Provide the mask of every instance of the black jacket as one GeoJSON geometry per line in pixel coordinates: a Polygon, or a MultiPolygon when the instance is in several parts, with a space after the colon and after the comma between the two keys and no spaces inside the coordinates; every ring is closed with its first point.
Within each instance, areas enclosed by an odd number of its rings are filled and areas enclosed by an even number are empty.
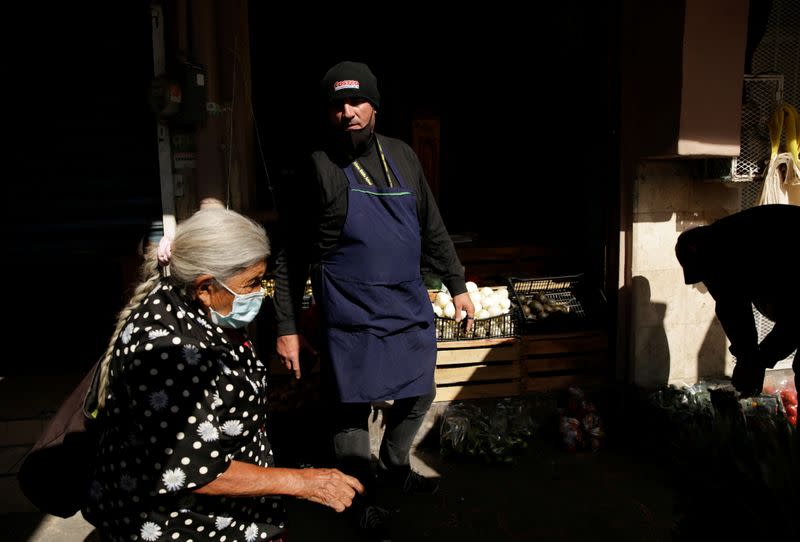
{"type": "MultiPolygon", "coordinates": [[[[310,172],[301,177],[302,181],[291,186],[281,187],[278,197],[281,245],[277,253],[275,275],[276,280],[275,301],[278,335],[296,333],[296,319],[302,298],[302,293],[309,274],[314,278],[322,256],[337,245],[346,218],[348,201],[348,182],[342,168],[350,163],[350,156],[334,144],[312,154],[310,172]]],[[[453,296],[465,292],[464,272],[426,180],[417,156],[409,146],[399,140],[377,134],[385,154],[392,159],[407,185],[407,189],[415,193],[420,227],[422,261],[420,266],[432,269],[441,277],[453,296]]],[[[388,187],[380,157],[372,140],[358,160],[378,187],[388,187]]]]}
{"type": "Polygon", "coordinates": [[[679,258],[687,275],[687,282],[703,281],[716,303],[716,314],[731,343],[731,351],[740,360],[752,360],[769,367],[790,354],[800,343],[800,278],[796,263],[800,249],[800,207],[789,205],[764,205],[751,208],[720,219],[709,226],[687,231],[680,236],[677,249],[679,258]],[[751,303],[777,324],[759,346],[751,303]]]}

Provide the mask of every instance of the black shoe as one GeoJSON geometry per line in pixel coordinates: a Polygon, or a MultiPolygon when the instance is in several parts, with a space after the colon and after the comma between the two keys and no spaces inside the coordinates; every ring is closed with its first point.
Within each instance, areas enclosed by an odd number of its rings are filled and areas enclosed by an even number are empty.
{"type": "Polygon", "coordinates": [[[395,469],[379,471],[376,476],[376,480],[378,487],[401,492],[404,494],[426,494],[433,495],[438,491],[439,485],[438,479],[428,478],[410,468],[395,469]]]}
{"type": "Polygon", "coordinates": [[[439,490],[439,480],[434,478],[428,478],[417,472],[410,468],[401,488],[404,494],[426,494],[433,495],[439,490]]]}
{"type": "Polygon", "coordinates": [[[364,542],[392,542],[388,527],[391,511],[374,505],[371,505],[364,508],[359,519],[359,526],[364,542]]]}

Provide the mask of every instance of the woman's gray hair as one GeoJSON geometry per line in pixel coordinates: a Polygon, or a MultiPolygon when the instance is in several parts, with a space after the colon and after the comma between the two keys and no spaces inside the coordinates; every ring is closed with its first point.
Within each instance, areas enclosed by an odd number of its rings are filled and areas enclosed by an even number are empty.
{"type": "Polygon", "coordinates": [[[199,211],[179,225],[171,245],[170,271],[173,278],[180,286],[189,287],[196,278],[204,274],[209,274],[223,282],[251,266],[265,260],[270,251],[266,233],[261,225],[233,211],[220,208],[210,208],[199,211]]]}
{"type": "MultiPolygon", "coordinates": [[[[223,282],[240,272],[266,259],[271,252],[266,232],[260,224],[236,212],[222,208],[208,208],[199,211],[178,225],[171,246],[170,271],[172,280],[181,288],[191,291],[195,278],[207,274],[223,282]]],[[[116,342],[130,316],[159,282],[161,278],[157,257],[157,248],[154,244],[147,250],[141,270],[141,280],[127,305],[118,314],[117,324],[101,363],[100,386],[98,397],[100,408],[104,406],[107,395],[110,361],[113,356],[116,342]]]]}

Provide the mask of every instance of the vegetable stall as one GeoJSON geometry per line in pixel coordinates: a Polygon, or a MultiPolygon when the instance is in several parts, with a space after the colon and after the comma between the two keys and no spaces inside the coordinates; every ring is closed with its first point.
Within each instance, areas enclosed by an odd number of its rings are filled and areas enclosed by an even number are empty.
{"type": "MultiPolygon", "coordinates": [[[[474,247],[457,245],[458,254],[466,268],[469,294],[476,309],[473,329],[467,334],[464,320],[456,322],[451,295],[436,277],[424,274],[434,315],[438,348],[436,372],[437,402],[456,400],[520,396],[528,393],[566,389],[571,386],[589,387],[607,382],[610,374],[608,319],[604,318],[605,302],[600,290],[589,286],[584,274],[548,275],[543,273],[552,267],[552,261],[566,261],[558,254],[520,245],[508,247],[474,247]]],[[[287,370],[273,358],[270,362],[276,387],[294,390],[298,396],[303,385],[280,386],[280,378],[289,376],[287,370]]],[[[313,295],[309,282],[304,300],[305,311],[302,319],[313,329],[313,295]]],[[[262,332],[262,341],[272,343],[274,338],[262,332]]],[[[268,281],[266,287],[269,293],[273,285],[268,281]]],[[[268,314],[261,322],[270,321],[268,314]]]]}

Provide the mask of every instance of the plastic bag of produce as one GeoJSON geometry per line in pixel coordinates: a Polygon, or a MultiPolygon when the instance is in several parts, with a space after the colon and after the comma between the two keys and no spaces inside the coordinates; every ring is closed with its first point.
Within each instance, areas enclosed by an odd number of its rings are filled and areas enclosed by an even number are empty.
{"type": "Polygon", "coordinates": [[[764,389],[765,393],[779,397],[782,412],[792,426],[797,426],[797,411],[798,403],[797,392],[793,380],[789,379],[784,379],[779,382],[777,386],[770,386],[764,389]]]}
{"type": "Polygon", "coordinates": [[[559,424],[562,442],[566,450],[570,452],[575,452],[584,448],[584,435],[581,423],[577,418],[562,415],[559,424]]]}
{"type": "Polygon", "coordinates": [[[531,409],[531,404],[523,398],[504,398],[499,401],[492,416],[492,428],[494,433],[500,435],[512,452],[518,448],[527,448],[528,440],[534,436],[536,428],[531,409]]]}
{"type": "Polygon", "coordinates": [[[477,459],[489,463],[513,463],[515,455],[528,446],[527,441],[534,435],[534,423],[529,411],[530,407],[523,399],[513,398],[507,398],[494,401],[488,401],[481,403],[452,403],[443,415],[440,431],[440,441],[442,453],[462,456],[477,459]]]}
{"type": "Polygon", "coordinates": [[[465,452],[465,443],[470,426],[470,419],[466,410],[457,405],[451,405],[444,414],[440,428],[440,442],[441,448],[444,453],[451,453],[461,454],[465,452]]]}
{"type": "Polygon", "coordinates": [[[570,452],[585,450],[598,451],[605,436],[602,419],[597,412],[596,406],[586,398],[584,391],[577,387],[570,387],[567,392],[566,408],[561,410],[559,429],[563,445],[570,452]]]}

